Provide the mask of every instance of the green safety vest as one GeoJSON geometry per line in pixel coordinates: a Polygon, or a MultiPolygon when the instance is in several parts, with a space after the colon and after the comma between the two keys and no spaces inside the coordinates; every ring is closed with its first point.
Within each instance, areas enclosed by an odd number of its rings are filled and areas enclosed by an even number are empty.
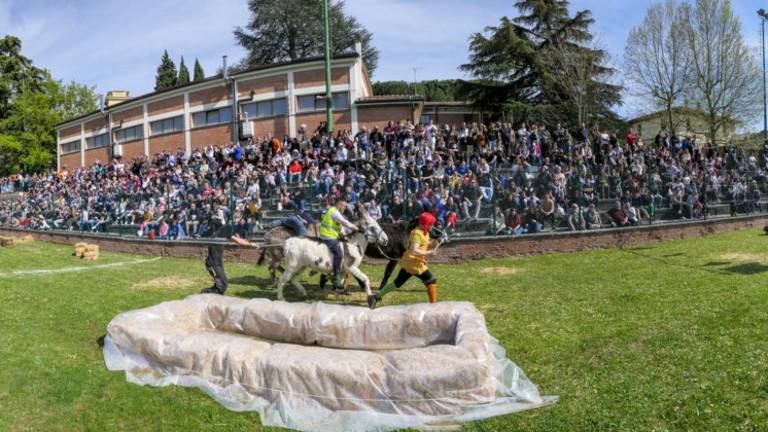
{"type": "Polygon", "coordinates": [[[320,237],[325,238],[333,239],[337,240],[340,236],[342,231],[342,225],[331,217],[332,213],[338,210],[334,207],[330,207],[325,213],[322,218],[320,227],[319,232],[320,237]]]}

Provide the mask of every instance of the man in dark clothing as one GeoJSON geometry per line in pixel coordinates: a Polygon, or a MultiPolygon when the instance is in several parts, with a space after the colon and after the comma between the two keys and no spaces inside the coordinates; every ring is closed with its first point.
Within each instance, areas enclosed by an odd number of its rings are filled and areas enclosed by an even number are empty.
{"type": "Polygon", "coordinates": [[[623,210],[620,201],[616,201],[613,208],[607,211],[608,216],[611,218],[612,224],[617,227],[623,227],[629,225],[629,220],[626,214],[623,210]]]}
{"type": "MultiPolygon", "coordinates": [[[[228,287],[228,279],[223,264],[223,257],[224,249],[222,244],[210,244],[207,249],[208,253],[205,262],[206,271],[214,278],[214,286],[201,290],[201,294],[211,293],[212,294],[224,294],[228,287]]],[[[227,227],[219,224],[215,221],[212,221],[209,229],[202,236],[208,238],[216,236],[228,238],[227,227]]]]}

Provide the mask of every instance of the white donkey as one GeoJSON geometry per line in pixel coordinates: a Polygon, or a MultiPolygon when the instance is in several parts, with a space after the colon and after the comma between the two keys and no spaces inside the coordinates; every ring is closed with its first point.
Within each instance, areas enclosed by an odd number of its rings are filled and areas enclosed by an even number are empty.
{"type": "MultiPolygon", "coordinates": [[[[333,275],[333,256],[328,247],[320,240],[301,237],[292,237],[285,240],[283,265],[285,269],[277,283],[277,299],[284,302],[283,287],[290,280],[302,295],[306,297],[306,290],[298,281],[298,277],[307,268],[322,274],[333,275]]],[[[372,295],[370,287],[369,278],[358,268],[362,261],[369,242],[375,242],[383,246],[387,245],[388,237],[378,224],[367,212],[364,208],[358,208],[359,219],[357,223],[361,231],[353,233],[339,243],[343,253],[341,268],[341,274],[348,273],[354,277],[363,285],[368,295],[372,295]]]]}

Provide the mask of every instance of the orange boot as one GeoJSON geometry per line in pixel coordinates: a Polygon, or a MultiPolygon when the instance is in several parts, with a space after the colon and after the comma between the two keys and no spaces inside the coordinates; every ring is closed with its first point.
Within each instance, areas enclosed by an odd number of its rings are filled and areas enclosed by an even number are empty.
{"type": "Polygon", "coordinates": [[[437,287],[436,283],[433,283],[426,286],[427,290],[428,298],[429,296],[430,303],[436,303],[437,301],[437,287]]]}

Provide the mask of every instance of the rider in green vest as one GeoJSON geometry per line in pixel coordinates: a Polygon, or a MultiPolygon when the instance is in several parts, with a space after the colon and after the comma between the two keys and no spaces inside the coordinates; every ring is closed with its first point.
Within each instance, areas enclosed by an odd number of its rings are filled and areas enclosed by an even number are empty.
{"type": "Polygon", "coordinates": [[[341,274],[341,269],[342,253],[338,242],[345,230],[348,232],[359,230],[357,226],[346,219],[343,214],[347,207],[347,201],[342,197],[337,199],[335,206],[331,206],[322,217],[319,230],[319,237],[328,247],[333,257],[333,288],[338,291],[342,289],[341,274]]]}

